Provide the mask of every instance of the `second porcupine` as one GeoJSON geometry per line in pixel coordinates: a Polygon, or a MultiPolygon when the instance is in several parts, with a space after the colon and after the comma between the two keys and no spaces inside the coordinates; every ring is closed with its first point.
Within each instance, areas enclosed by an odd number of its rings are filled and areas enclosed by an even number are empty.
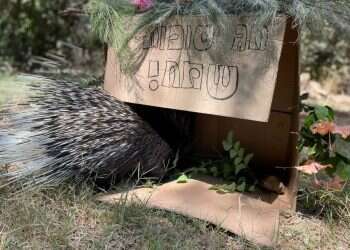
{"type": "Polygon", "coordinates": [[[9,165],[15,165],[14,170],[0,174],[6,185],[13,182],[20,183],[23,187],[42,186],[56,186],[68,180],[80,182],[89,178],[99,179],[122,178],[134,172],[146,173],[151,176],[159,176],[165,173],[165,165],[170,155],[171,151],[169,147],[149,125],[145,122],[126,104],[119,101],[96,88],[80,88],[79,83],[40,76],[26,76],[25,81],[31,82],[27,85],[31,93],[25,102],[20,105],[21,109],[17,111],[12,110],[14,105],[0,109],[2,116],[6,118],[6,125],[0,128],[0,166],[9,165]]]}

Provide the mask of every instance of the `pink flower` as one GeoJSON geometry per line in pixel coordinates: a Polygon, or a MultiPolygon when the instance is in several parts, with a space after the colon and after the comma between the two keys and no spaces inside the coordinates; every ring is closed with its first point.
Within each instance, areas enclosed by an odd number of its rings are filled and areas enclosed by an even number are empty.
{"type": "Polygon", "coordinates": [[[141,11],[145,11],[151,8],[154,4],[153,0],[131,0],[132,4],[137,7],[137,9],[141,11]]]}

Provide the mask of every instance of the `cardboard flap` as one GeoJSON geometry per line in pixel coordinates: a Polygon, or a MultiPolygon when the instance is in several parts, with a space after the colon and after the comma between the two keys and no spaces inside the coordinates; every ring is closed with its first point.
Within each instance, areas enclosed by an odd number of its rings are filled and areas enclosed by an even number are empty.
{"type": "Polygon", "coordinates": [[[209,189],[212,185],[204,182],[191,180],[187,183],[181,184],[174,182],[168,183],[154,189],[148,188],[142,188],[123,193],[114,194],[102,196],[97,199],[100,201],[110,203],[117,203],[126,199],[129,202],[134,202],[144,204],[150,208],[162,209],[209,222],[238,235],[242,236],[251,241],[261,245],[272,246],[276,243],[278,233],[279,217],[279,210],[274,208],[270,204],[240,193],[220,194],[209,189]]]}
{"type": "Polygon", "coordinates": [[[221,18],[224,27],[214,26],[204,17],[197,17],[175,16],[168,22],[156,27],[152,33],[138,34],[131,43],[131,47],[142,48],[142,57],[137,65],[141,65],[133,75],[127,75],[123,73],[115,52],[111,48],[108,52],[105,80],[105,90],[122,101],[159,107],[175,109],[264,122],[268,121],[270,113],[276,82],[278,68],[283,42],[286,24],[286,17],[276,17],[270,24],[258,29],[256,25],[255,17],[239,16],[226,16],[221,18]]]}

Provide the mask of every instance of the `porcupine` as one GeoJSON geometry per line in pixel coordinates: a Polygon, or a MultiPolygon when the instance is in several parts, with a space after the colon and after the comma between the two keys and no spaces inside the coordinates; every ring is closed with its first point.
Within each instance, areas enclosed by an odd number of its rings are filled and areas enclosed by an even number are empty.
{"type": "Polygon", "coordinates": [[[171,154],[171,150],[167,143],[143,120],[133,110],[130,106],[117,100],[97,88],[81,88],[78,83],[44,76],[26,76],[24,81],[29,81],[28,85],[30,92],[28,99],[21,104],[21,110],[17,112],[8,107],[0,109],[0,114],[8,120],[6,127],[0,129],[0,166],[9,165],[16,165],[15,170],[0,175],[2,179],[5,178],[5,185],[14,182],[21,183],[22,187],[43,186],[56,186],[68,180],[80,182],[89,178],[99,179],[122,178],[137,170],[152,176],[159,176],[164,174],[166,162],[171,154]]]}

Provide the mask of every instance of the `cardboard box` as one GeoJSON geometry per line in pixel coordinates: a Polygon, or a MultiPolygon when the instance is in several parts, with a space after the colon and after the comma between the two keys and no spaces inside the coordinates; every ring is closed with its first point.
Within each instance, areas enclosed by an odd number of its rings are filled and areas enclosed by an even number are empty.
{"type": "Polygon", "coordinates": [[[144,53],[136,50],[139,68],[130,74],[124,73],[114,51],[109,49],[105,86],[106,90],[122,101],[159,107],[244,119],[267,122],[269,117],[276,83],[278,65],[283,44],[286,20],[284,16],[276,17],[271,24],[258,29],[254,17],[246,17],[228,16],[220,18],[223,28],[209,24],[207,18],[197,17],[176,16],[166,23],[157,27],[152,33],[139,34],[131,43],[131,48],[143,48],[144,53]]]}
{"type": "Polygon", "coordinates": [[[271,206],[280,209],[290,209],[294,210],[296,207],[297,181],[298,177],[297,171],[292,167],[297,165],[298,159],[297,145],[299,126],[299,54],[298,31],[292,28],[291,22],[288,22],[285,35],[281,58],[279,63],[276,87],[272,104],[270,119],[268,123],[264,123],[237,119],[219,117],[197,114],[196,139],[196,150],[205,155],[220,151],[222,141],[230,130],[234,131],[236,137],[248,151],[253,152],[255,156],[255,160],[253,164],[257,171],[280,175],[287,186],[286,194],[277,196],[273,195],[269,198],[269,193],[263,199],[270,200],[271,206]]]}
{"type": "MultiPolygon", "coordinates": [[[[284,181],[287,187],[286,193],[282,195],[266,192],[251,194],[234,194],[220,195],[208,189],[208,183],[195,181],[182,185],[175,183],[169,183],[153,190],[147,189],[138,189],[122,194],[110,195],[99,198],[105,202],[118,202],[124,198],[131,202],[143,202],[148,206],[172,211],[211,222],[257,243],[270,246],[276,243],[278,229],[279,211],[286,209],[295,209],[298,177],[296,170],[291,167],[296,166],[298,158],[297,149],[297,135],[299,124],[299,56],[298,31],[292,28],[292,24],[289,20],[286,25],[281,51],[281,59],[270,65],[277,73],[275,83],[269,85],[270,94],[263,94],[258,88],[259,98],[265,100],[265,106],[259,100],[251,105],[247,102],[242,104],[244,112],[233,109],[230,115],[219,113],[213,111],[197,110],[196,118],[195,135],[195,151],[200,154],[209,155],[215,154],[222,149],[221,143],[229,131],[233,131],[236,137],[247,150],[255,154],[253,165],[257,172],[280,176],[284,181]],[[263,105],[264,109],[256,108],[257,105],[263,105]],[[268,107],[267,117],[264,110],[268,107]],[[202,113],[212,113],[216,115],[204,114],[202,113]],[[223,117],[218,115],[225,115],[231,117],[223,117]]],[[[146,104],[144,100],[130,98],[122,84],[124,78],[118,68],[118,64],[113,50],[109,50],[106,71],[105,90],[119,99],[130,102],[146,104]]],[[[163,100],[173,98],[166,94],[163,98],[156,98],[151,105],[165,106],[163,100]]],[[[254,79],[259,81],[258,76],[253,74],[254,79]]],[[[187,95],[188,101],[195,101],[187,95]]],[[[176,105],[172,108],[184,109],[176,105]]],[[[208,107],[204,105],[204,110],[208,107]]]]}

